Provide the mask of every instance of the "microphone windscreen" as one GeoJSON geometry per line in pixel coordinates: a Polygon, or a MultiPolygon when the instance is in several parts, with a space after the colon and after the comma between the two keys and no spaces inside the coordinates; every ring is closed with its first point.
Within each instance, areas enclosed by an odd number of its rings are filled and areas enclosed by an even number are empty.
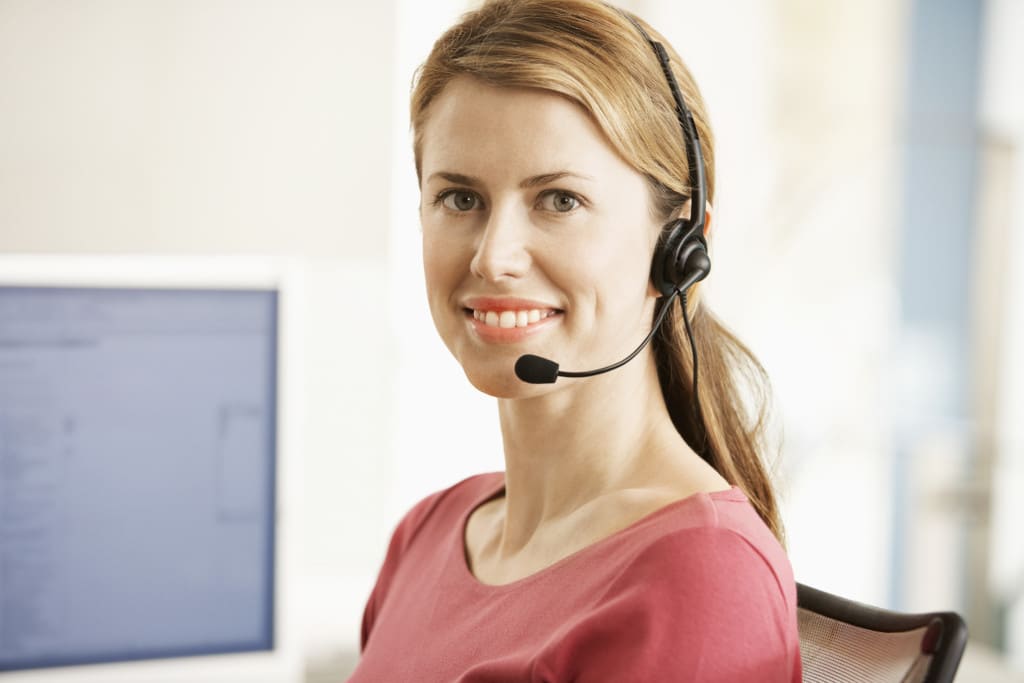
{"type": "Polygon", "coordinates": [[[558,377],[558,363],[535,355],[528,354],[520,357],[515,364],[515,373],[522,381],[533,384],[554,383],[558,377]]]}

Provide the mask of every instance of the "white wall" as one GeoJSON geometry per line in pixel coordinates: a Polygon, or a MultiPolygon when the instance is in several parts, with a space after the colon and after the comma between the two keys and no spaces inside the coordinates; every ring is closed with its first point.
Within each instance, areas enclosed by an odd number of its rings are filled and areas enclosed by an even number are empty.
{"type": "Polygon", "coordinates": [[[6,251],[271,251],[349,259],[384,260],[386,247],[389,152],[390,74],[394,62],[393,3],[365,3],[198,0],[133,2],[129,0],[6,0],[0,8],[0,237],[6,251]]]}

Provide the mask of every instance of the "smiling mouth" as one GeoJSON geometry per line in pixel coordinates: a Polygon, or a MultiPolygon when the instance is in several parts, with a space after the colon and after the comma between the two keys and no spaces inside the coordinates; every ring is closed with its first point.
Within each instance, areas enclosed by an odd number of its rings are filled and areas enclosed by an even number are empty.
{"type": "Polygon", "coordinates": [[[556,309],[534,309],[497,311],[493,310],[486,311],[471,309],[465,309],[467,313],[472,315],[474,319],[489,327],[509,329],[514,328],[524,328],[562,312],[556,309]]]}

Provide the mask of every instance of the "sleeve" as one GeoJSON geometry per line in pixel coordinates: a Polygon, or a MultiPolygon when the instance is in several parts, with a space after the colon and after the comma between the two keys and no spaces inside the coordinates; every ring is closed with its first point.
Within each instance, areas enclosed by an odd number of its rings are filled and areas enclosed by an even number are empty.
{"type": "Polygon", "coordinates": [[[376,581],[364,608],[361,627],[360,652],[364,651],[372,631],[376,617],[387,598],[392,580],[401,560],[402,556],[421,528],[424,522],[445,492],[441,491],[423,499],[407,512],[397,526],[392,534],[384,560],[376,581]]]}
{"type": "Polygon", "coordinates": [[[756,680],[766,682],[800,680],[798,643],[795,634],[795,605],[787,605],[786,595],[770,563],[744,537],[720,527],[684,530],[662,539],[643,551],[611,584],[593,608],[574,620],[542,662],[543,675],[537,678],[552,683],[566,682],[699,680],[703,682],[756,680]]]}

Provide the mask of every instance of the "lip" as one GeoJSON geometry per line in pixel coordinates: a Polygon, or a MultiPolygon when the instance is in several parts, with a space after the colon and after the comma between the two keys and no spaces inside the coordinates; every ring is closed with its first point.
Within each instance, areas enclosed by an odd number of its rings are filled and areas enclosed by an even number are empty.
{"type": "Polygon", "coordinates": [[[463,308],[481,311],[531,310],[532,309],[562,311],[559,307],[541,301],[511,297],[471,297],[462,302],[463,308]]]}

